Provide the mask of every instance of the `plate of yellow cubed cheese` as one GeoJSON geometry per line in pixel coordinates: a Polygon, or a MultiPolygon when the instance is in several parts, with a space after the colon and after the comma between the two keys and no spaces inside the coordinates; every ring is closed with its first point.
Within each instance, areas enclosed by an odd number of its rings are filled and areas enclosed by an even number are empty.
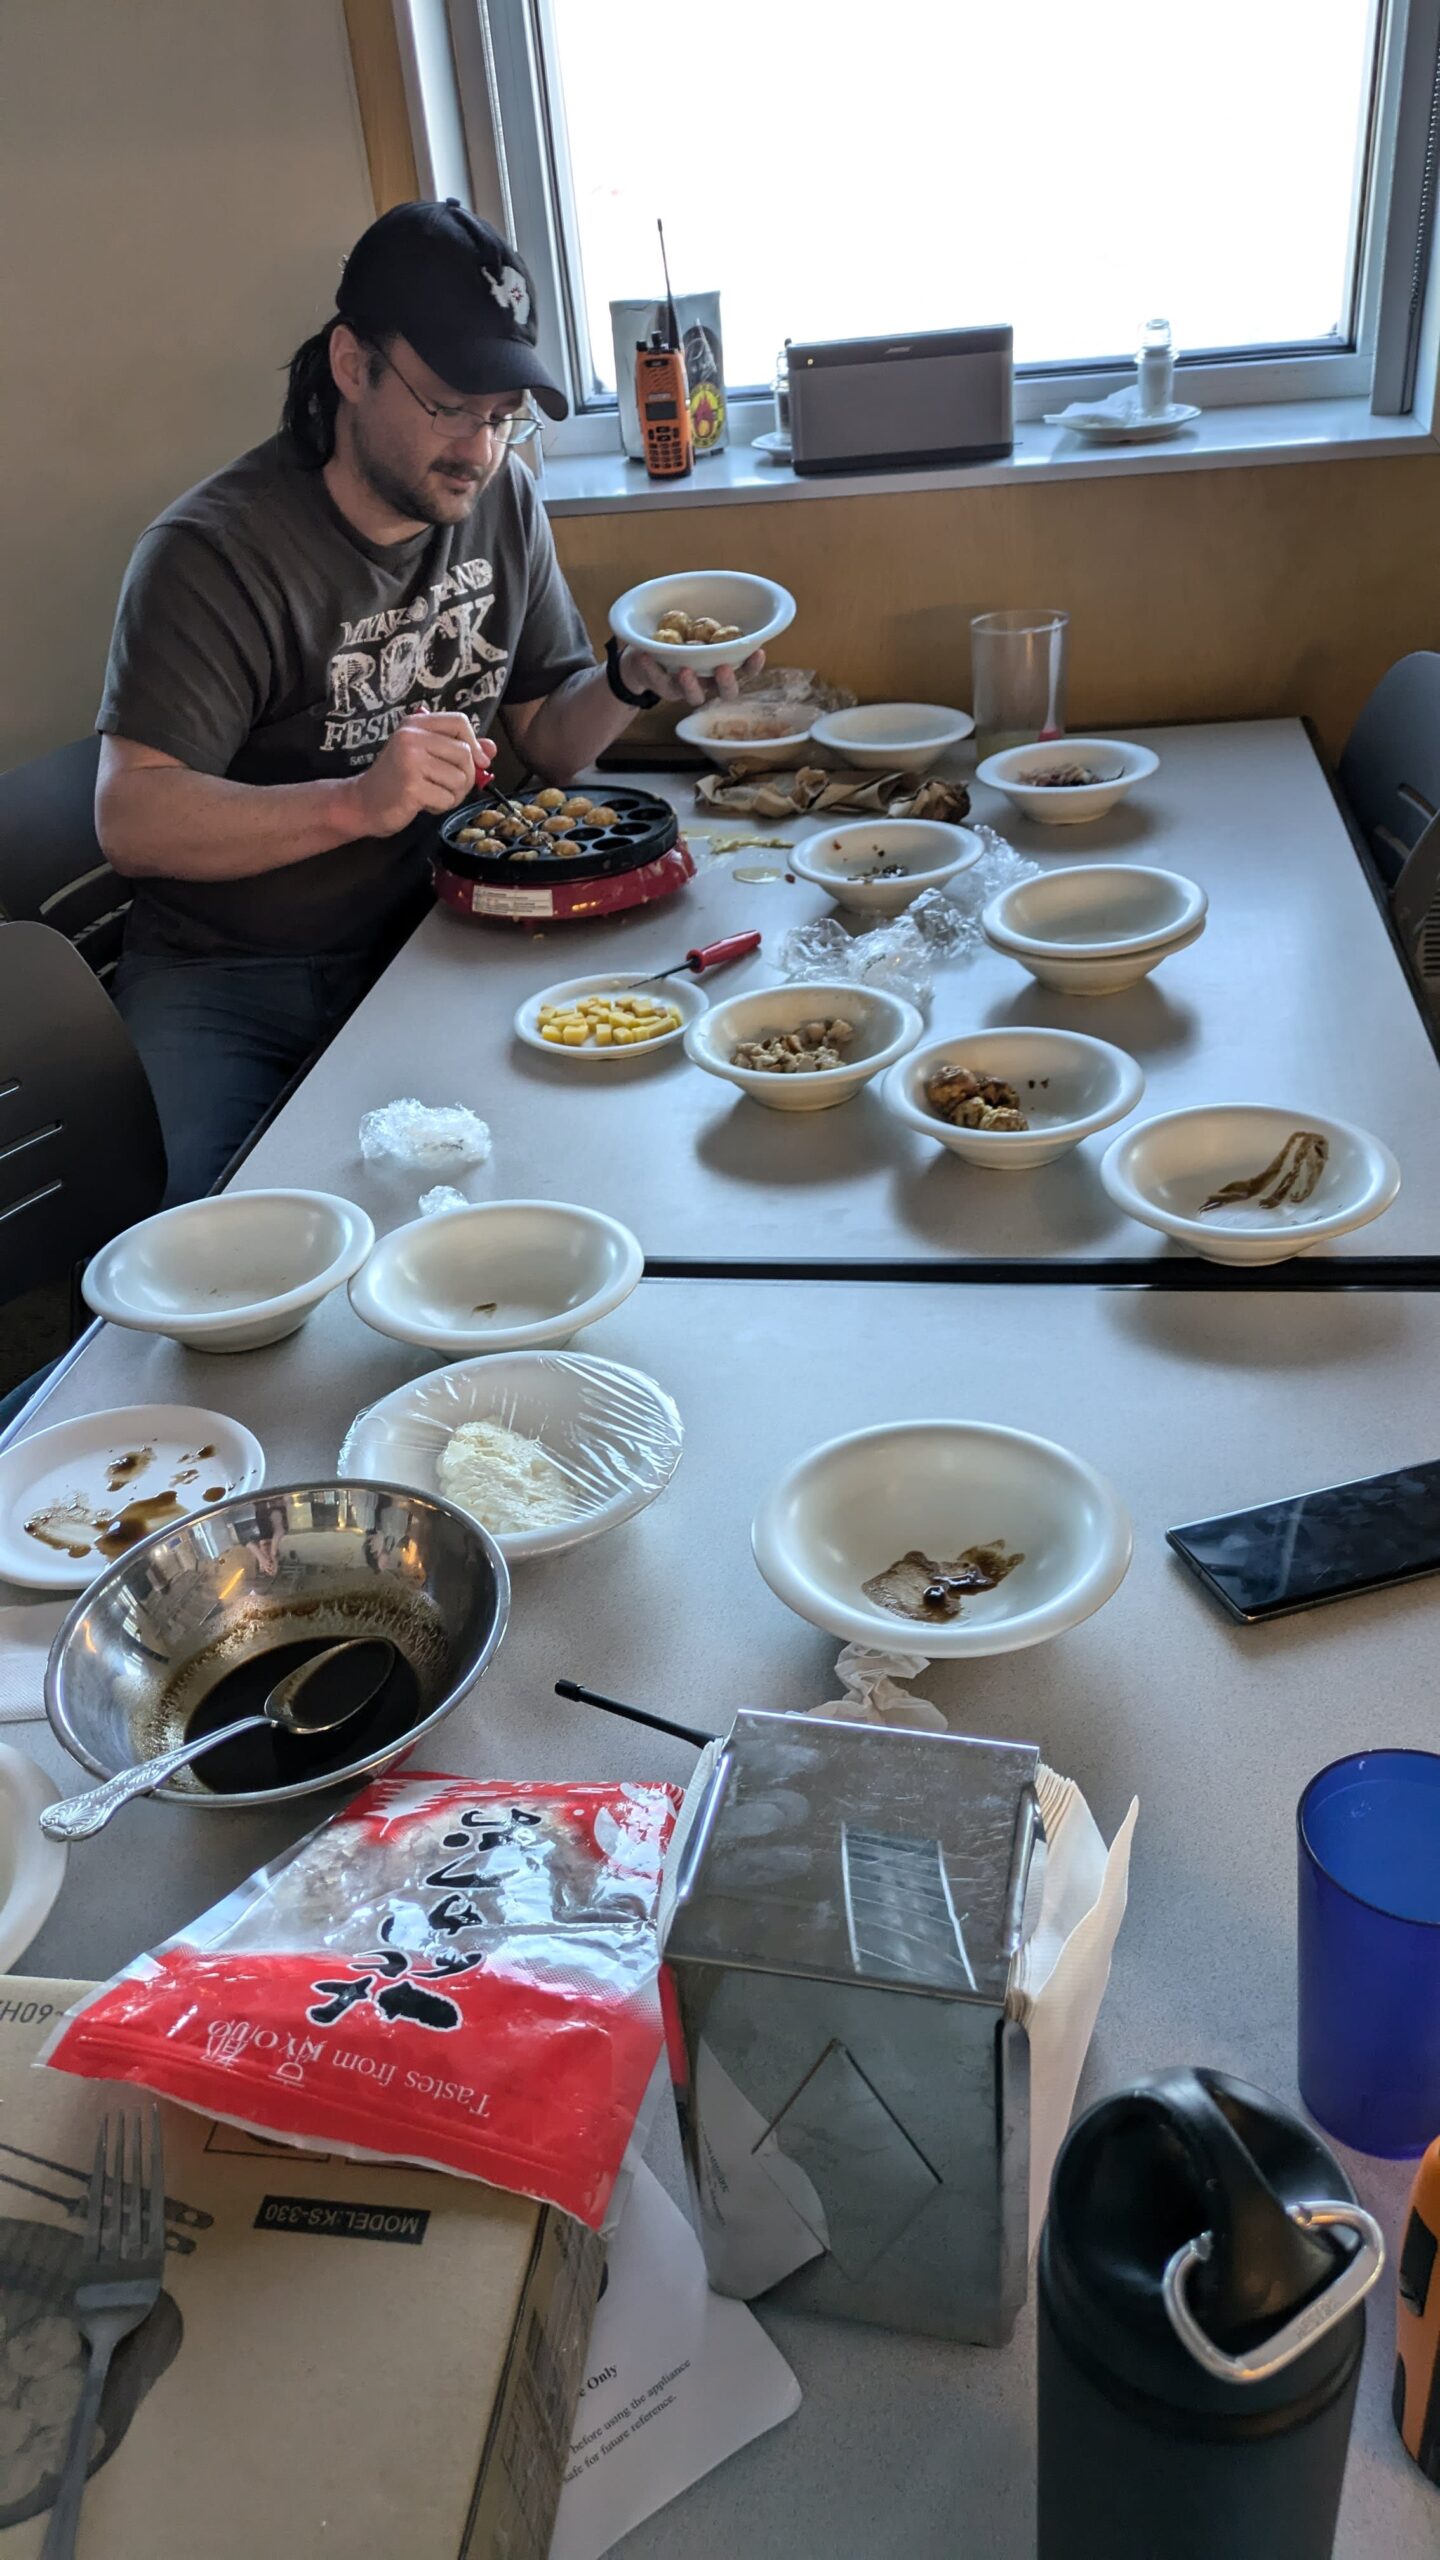
{"type": "Polygon", "coordinates": [[[554,1056],[585,1061],[640,1057],[681,1041],[687,1025],[708,1009],[705,993],[684,974],[643,983],[643,972],[596,975],[557,984],[527,998],[515,1014],[514,1031],[524,1044],[554,1056]]]}

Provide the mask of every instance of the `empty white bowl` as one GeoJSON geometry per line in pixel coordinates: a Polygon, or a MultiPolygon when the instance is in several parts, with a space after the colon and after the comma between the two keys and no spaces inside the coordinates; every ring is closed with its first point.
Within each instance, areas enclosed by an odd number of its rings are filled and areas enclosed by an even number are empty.
{"type": "Polygon", "coordinates": [[[611,606],[610,625],[618,641],[648,652],[660,665],[709,673],[723,667],[739,667],[754,651],[768,647],[793,621],[796,609],[794,597],[776,582],[751,573],[721,570],[680,573],[644,581],[628,590],[611,606]],[[706,615],[723,624],[739,625],[739,637],[731,642],[704,644],[657,643],[655,631],[667,608],[677,607],[694,617],[706,615]]]}
{"type": "Polygon", "coordinates": [[[747,706],[745,701],[708,703],[677,722],[676,736],[684,742],[698,747],[711,762],[724,769],[746,772],[789,769],[813,761],[809,719],[800,708],[792,716],[801,724],[772,735],[747,738],[720,734],[729,723],[746,718],[747,706]]]}
{"type": "Polygon", "coordinates": [[[811,738],[853,767],[925,771],[945,752],[971,735],[975,724],[970,714],[950,708],[916,703],[882,703],[857,706],[821,716],[812,725],[811,738]]]}
{"type": "Polygon", "coordinates": [[[191,1350],[235,1353],[281,1340],[298,1329],[319,1304],[358,1270],[375,1243],[370,1217],[351,1202],[321,1190],[234,1190],[166,1210],[125,1232],[96,1255],[83,1275],[83,1293],[93,1312],[121,1327],[169,1336],[191,1350]]]}
{"type": "Polygon", "coordinates": [[[752,1524],[752,1547],[759,1570],[776,1595],[808,1622],[852,1643],[946,1659],[1012,1651],[1045,1641],[1090,1617],[1115,1592],[1127,1569],[1133,1544],[1128,1516],[1111,1486],[1080,1458],[1057,1444],[1014,1429],[971,1421],[919,1420],[877,1426],[824,1444],[801,1459],[763,1501],[752,1524]],[[990,1542],[1024,1558],[993,1590],[966,1598],[954,1620],[923,1624],[868,1597],[861,1586],[915,1548],[938,1563],[990,1542]]]}
{"type": "Polygon", "coordinates": [[[735,996],[715,1004],[686,1031],[685,1047],[692,1062],[711,1074],[729,1081],[763,1106],[785,1111],[818,1111],[846,1103],[871,1079],[904,1055],[922,1035],[922,1018],[915,1007],[888,992],[838,983],[778,986],[735,996]],[[838,1068],[789,1074],[736,1066],[732,1052],[741,1041],[792,1031],[811,1020],[840,1017],[856,1025],[855,1035],[843,1052],[845,1063],[838,1068]]]}
{"type": "Polygon", "coordinates": [[[634,1368],[587,1355],[550,1352],[504,1354],[440,1369],[401,1387],[362,1412],[352,1424],[339,1455],[340,1475],[403,1485],[424,1493],[439,1494],[438,1463],[453,1433],[467,1423],[493,1418],[520,1435],[536,1439],[571,1478],[577,1494],[574,1518],[535,1530],[491,1532],[509,1564],[567,1549],[603,1533],[646,1508],[664,1490],[680,1461],[684,1433],[675,1403],[654,1380],[634,1368]]]}
{"type": "Polygon", "coordinates": [[[543,1201],[477,1204],[414,1220],[383,1238],[351,1285],[351,1305],[367,1324],[387,1337],[456,1356],[558,1346],[620,1305],[637,1286],[645,1265],[640,1243],[626,1226],[589,1208],[543,1201]]]}
{"type": "Polygon", "coordinates": [[[906,1124],[968,1162],[991,1169],[1028,1170],[1048,1163],[1133,1110],[1144,1090],[1144,1072],[1126,1052],[1086,1035],[1067,1031],[1020,1027],[964,1033],[930,1041],[889,1073],[882,1094],[887,1106],[906,1124]],[[1014,1087],[1030,1127],[1021,1133],[958,1127],[938,1117],[925,1100],[925,1081],[946,1061],[1002,1078],[1014,1087]]]}
{"type": "Polygon", "coordinates": [[[0,1972],[9,1972],[33,1940],[55,1902],[64,1879],[67,1854],[65,1846],[44,1836],[39,1827],[39,1814],[58,1797],[59,1787],[27,1756],[8,1744],[0,1744],[0,1972]]]}
{"type": "Polygon", "coordinates": [[[1021,817],[1049,824],[1087,823],[1102,817],[1138,783],[1155,774],[1160,758],[1143,746],[1111,739],[1063,736],[1054,740],[1007,749],[983,759],[976,768],[976,780],[1004,792],[1021,817]],[[1086,764],[1104,777],[1092,785],[1039,786],[1028,778],[1071,763],[1086,764]]]}
{"type": "Polygon", "coordinates": [[[800,878],[825,890],[840,906],[882,914],[898,914],[925,889],[939,887],[979,860],[984,846],[970,829],[945,823],[915,820],[883,820],[872,823],[852,823],[815,832],[801,841],[789,856],[789,868],[800,878]],[[864,876],[877,865],[901,864],[902,877],[879,879],[864,876]]]}
{"type": "Polygon", "coordinates": [[[1205,929],[1208,901],[1205,891],[1181,875],[1159,869],[1113,865],[1076,865],[1013,884],[988,903],[981,919],[986,938],[996,950],[1019,961],[1040,984],[1059,992],[1090,996],[1111,993],[1136,983],[1164,960],[1192,944],[1205,929]]]}
{"type": "Polygon", "coordinates": [[[1370,1132],[1306,1109],[1244,1104],[1193,1107],[1147,1119],[1113,1143],[1101,1160],[1101,1176],[1110,1198],[1131,1217],[1175,1239],[1206,1258],[1231,1265],[1264,1265],[1288,1259],[1377,1218],[1393,1203],[1400,1186],[1400,1170],[1390,1150],[1370,1132]],[[1266,1210],[1256,1201],[1237,1203],[1200,1215],[1200,1203],[1232,1181],[1251,1178],[1271,1163],[1292,1131],[1313,1131],[1329,1140],[1329,1159],[1309,1200],[1266,1210]]]}

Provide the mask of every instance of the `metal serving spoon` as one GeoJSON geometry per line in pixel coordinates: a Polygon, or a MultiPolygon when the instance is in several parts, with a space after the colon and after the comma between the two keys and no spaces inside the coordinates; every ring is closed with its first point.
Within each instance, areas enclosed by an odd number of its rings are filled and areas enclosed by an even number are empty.
{"type": "Polygon", "coordinates": [[[340,1726],[369,1706],[390,1675],[396,1647],[385,1638],[355,1638],[333,1645],[287,1673],[266,1696],[262,1708],[159,1756],[123,1770],[96,1787],[46,1807],[39,1816],[40,1829],[51,1838],[67,1842],[92,1837],[126,1804],[154,1790],[179,1770],[217,1746],[268,1722],[297,1735],[319,1735],[340,1726]]]}

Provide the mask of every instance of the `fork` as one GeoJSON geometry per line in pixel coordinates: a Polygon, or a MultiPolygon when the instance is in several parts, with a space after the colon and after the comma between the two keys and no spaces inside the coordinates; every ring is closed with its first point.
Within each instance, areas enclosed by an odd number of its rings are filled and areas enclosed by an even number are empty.
{"type": "Polygon", "coordinates": [[[72,2317],[90,2349],[85,2379],[72,2426],[65,2465],[44,2538],[40,2560],[74,2560],[78,2523],[106,2378],[115,2348],[145,2320],[159,2298],[164,2262],[165,2232],[163,2158],[159,2113],[153,2102],[142,2108],[115,2107],[103,2118],[97,2136],[72,2317]]]}

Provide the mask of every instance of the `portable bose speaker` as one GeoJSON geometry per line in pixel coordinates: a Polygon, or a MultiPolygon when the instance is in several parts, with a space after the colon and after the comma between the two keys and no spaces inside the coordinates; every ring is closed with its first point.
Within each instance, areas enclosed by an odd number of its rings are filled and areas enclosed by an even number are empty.
{"type": "Polygon", "coordinates": [[[1013,328],[998,326],[889,337],[791,344],[789,358],[793,468],[800,475],[941,466],[1006,456],[1013,450],[1013,328]]]}

